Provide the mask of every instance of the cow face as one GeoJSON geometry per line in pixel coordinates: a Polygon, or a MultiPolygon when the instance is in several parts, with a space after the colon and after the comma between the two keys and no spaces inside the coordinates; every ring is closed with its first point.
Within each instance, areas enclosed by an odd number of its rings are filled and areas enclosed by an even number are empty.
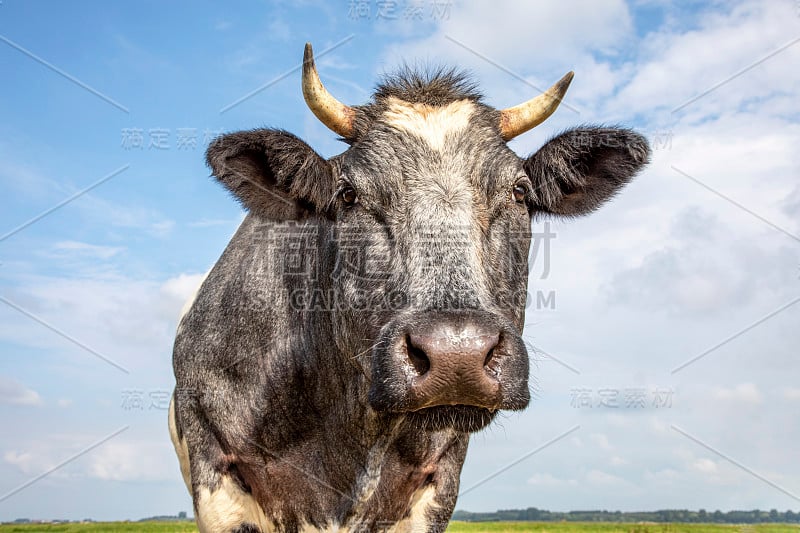
{"type": "Polygon", "coordinates": [[[327,162],[293,135],[278,130],[257,130],[220,137],[208,149],[208,161],[215,174],[255,215],[274,220],[309,218],[324,222],[321,284],[331,291],[330,324],[341,355],[358,360],[369,379],[368,402],[377,412],[403,414],[426,428],[450,427],[471,432],[487,425],[499,409],[518,410],[528,405],[528,355],[521,337],[524,318],[531,217],[539,213],[569,216],[587,214],[615,194],[648,159],[648,145],[641,136],[624,129],[586,128],[571,130],[555,137],[529,158],[521,159],[505,145],[510,135],[528,129],[513,118],[485,105],[464,77],[441,71],[427,78],[408,73],[379,87],[371,104],[351,109],[335,101],[320,102],[305,94],[317,116],[333,108],[341,119],[331,124],[330,114],[321,118],[352,145],[347,151],[327,162]]]}
{"type": "Polygon", "coordinates": [[[344,331],[359,331],[374,344],[368,359],[372,381],[368,400],[377,410],[407,413],[425,425],[452,424],[474,430],[487,424],[498,409],[520,409],[528,405],[528,356],[520,335],[523,323],[533,185],[523,169],[523,161],[507,148],[496,130],[494,112],[471,100],[458,100],[439,107],[390,97],[383,102],[371,127],[351,149],[335,162],[339,194],[332,207],[339,242],[355,243],[363,251],[366,268],[355,272],[342,269],[336,287],[346,300],[370,291],[370,302],[379,302],[365,313],[341,311],[338,317],[344,331]]]}

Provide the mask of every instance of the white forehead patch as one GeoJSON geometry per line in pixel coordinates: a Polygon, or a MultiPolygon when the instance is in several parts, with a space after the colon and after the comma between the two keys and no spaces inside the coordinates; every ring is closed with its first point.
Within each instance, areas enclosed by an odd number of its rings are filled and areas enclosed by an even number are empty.
{"type": "Polygon", "coordinates": [[[448,136],[452,136],[466,129],[475,110],[473,102],[466,100],[459,100],[442,107],[437,107],[419,103],[410,103],[391,96],[387,101],[388,105],[383,117],[384,122],[399,130],[413,134],[425,140],[431,148],[441,150],[448,136]]]}

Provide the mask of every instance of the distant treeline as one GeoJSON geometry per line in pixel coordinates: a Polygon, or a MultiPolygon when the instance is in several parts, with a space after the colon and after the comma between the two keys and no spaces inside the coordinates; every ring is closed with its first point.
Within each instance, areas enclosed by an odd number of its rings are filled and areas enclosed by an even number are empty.
{"type": "Polygon", "coordinates": [[[769,511],[756,510],[746,511],[710,512],[703,509],[698,511],[680,510],[661,510],[649,512],[590,511],[553,512],[532,507],[526,509],[500,510],[495,512],[479,513],[457,510],[451,519],[472,522],[513,521],[546,521],[603,522],[616,522],[699,523],[800,523],[800,512],[787,511],[781,512],[774,509],[769,511]]]}

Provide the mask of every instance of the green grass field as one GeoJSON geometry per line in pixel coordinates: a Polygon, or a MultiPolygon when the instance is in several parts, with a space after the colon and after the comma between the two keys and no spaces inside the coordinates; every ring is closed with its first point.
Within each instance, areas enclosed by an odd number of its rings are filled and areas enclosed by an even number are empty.
{"type": "Polygon", "coordinates": [[[22,532],[26,533],[39,532],[92,533],[170,533],[198,533],[194,522],[96,522],[91,523],[47,524],[0,524],[0,533],[22,532]]]}
{"type": "MultiPolygon", "coordinates": [[[[542,522],[501,522],[481,523],[453,522],[447,530],[451,533],[523,533],[527,532],[546,533],[796,533],[800,532],[800,526],[779,524],[737,525],[707,524],[635,524],[613,523],[542,522]]],[[[17,525],[7,524],[0,525],[0,533],[64,532],[69,533],[115,533],[119,532],[132,533],[181,533],[198,532],[193,523],[187,522],[111,522],[107,523],[69,524],[56,524],[52,525],[34,524],[17,525]]]]}
{"type": "Polygon", "coordinates": [[[0,533],[9,533],[18,531],[22,533],[31,533],[35,531],[40,531],[72,533],[163,533],[197,533],[197,526],[192,522],[93,522],[84,524],[0,524],[0,533]]]}
{"type": "Polygon", "coordinates": [[[683,524],[677,523],[667,524],[595,523],[565,522],[498,522],[486,523],[452,522],[447,532],[456,533],[522,533],[526,532],[547,533],[790,533],[800,533],[800,526],[794,525],[772,524],[746,525],[710,524],[683,524]]]}

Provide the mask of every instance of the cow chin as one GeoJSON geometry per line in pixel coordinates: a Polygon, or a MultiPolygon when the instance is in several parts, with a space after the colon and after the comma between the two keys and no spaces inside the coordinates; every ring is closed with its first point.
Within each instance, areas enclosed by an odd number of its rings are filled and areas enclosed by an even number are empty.
{"type": "Polygon", "coordinates": [[[499,410],[517,411],[525,409],[529,403],[530,397],[526,382],[520,382],[516,388],[516,393],[511,395],[495,407],[488,407],[481,405],[453,404],[436,404],[420,407],[401,401],[394,403],[389,398],[391,394],[385,395],[379,394],[374,388],[370,392],[370,403],[372,408],[381,413],[391,416],[402,416],[411,424],[423,431],[438,431],[448,429],[469,433],[480,431],[489,425],[495,418],[499,410]]]}
{"type": "Polygon", "coordinates": [[[465,405],[449,405],[445,406],[436,406],[424,408],[416,411],[406,412],[406,420],[420,429],[426,431],[438,431],[448,429],[468,433],[480,431],[489,425],[496,418],[497,411],[485,408],[465,405]]]}

